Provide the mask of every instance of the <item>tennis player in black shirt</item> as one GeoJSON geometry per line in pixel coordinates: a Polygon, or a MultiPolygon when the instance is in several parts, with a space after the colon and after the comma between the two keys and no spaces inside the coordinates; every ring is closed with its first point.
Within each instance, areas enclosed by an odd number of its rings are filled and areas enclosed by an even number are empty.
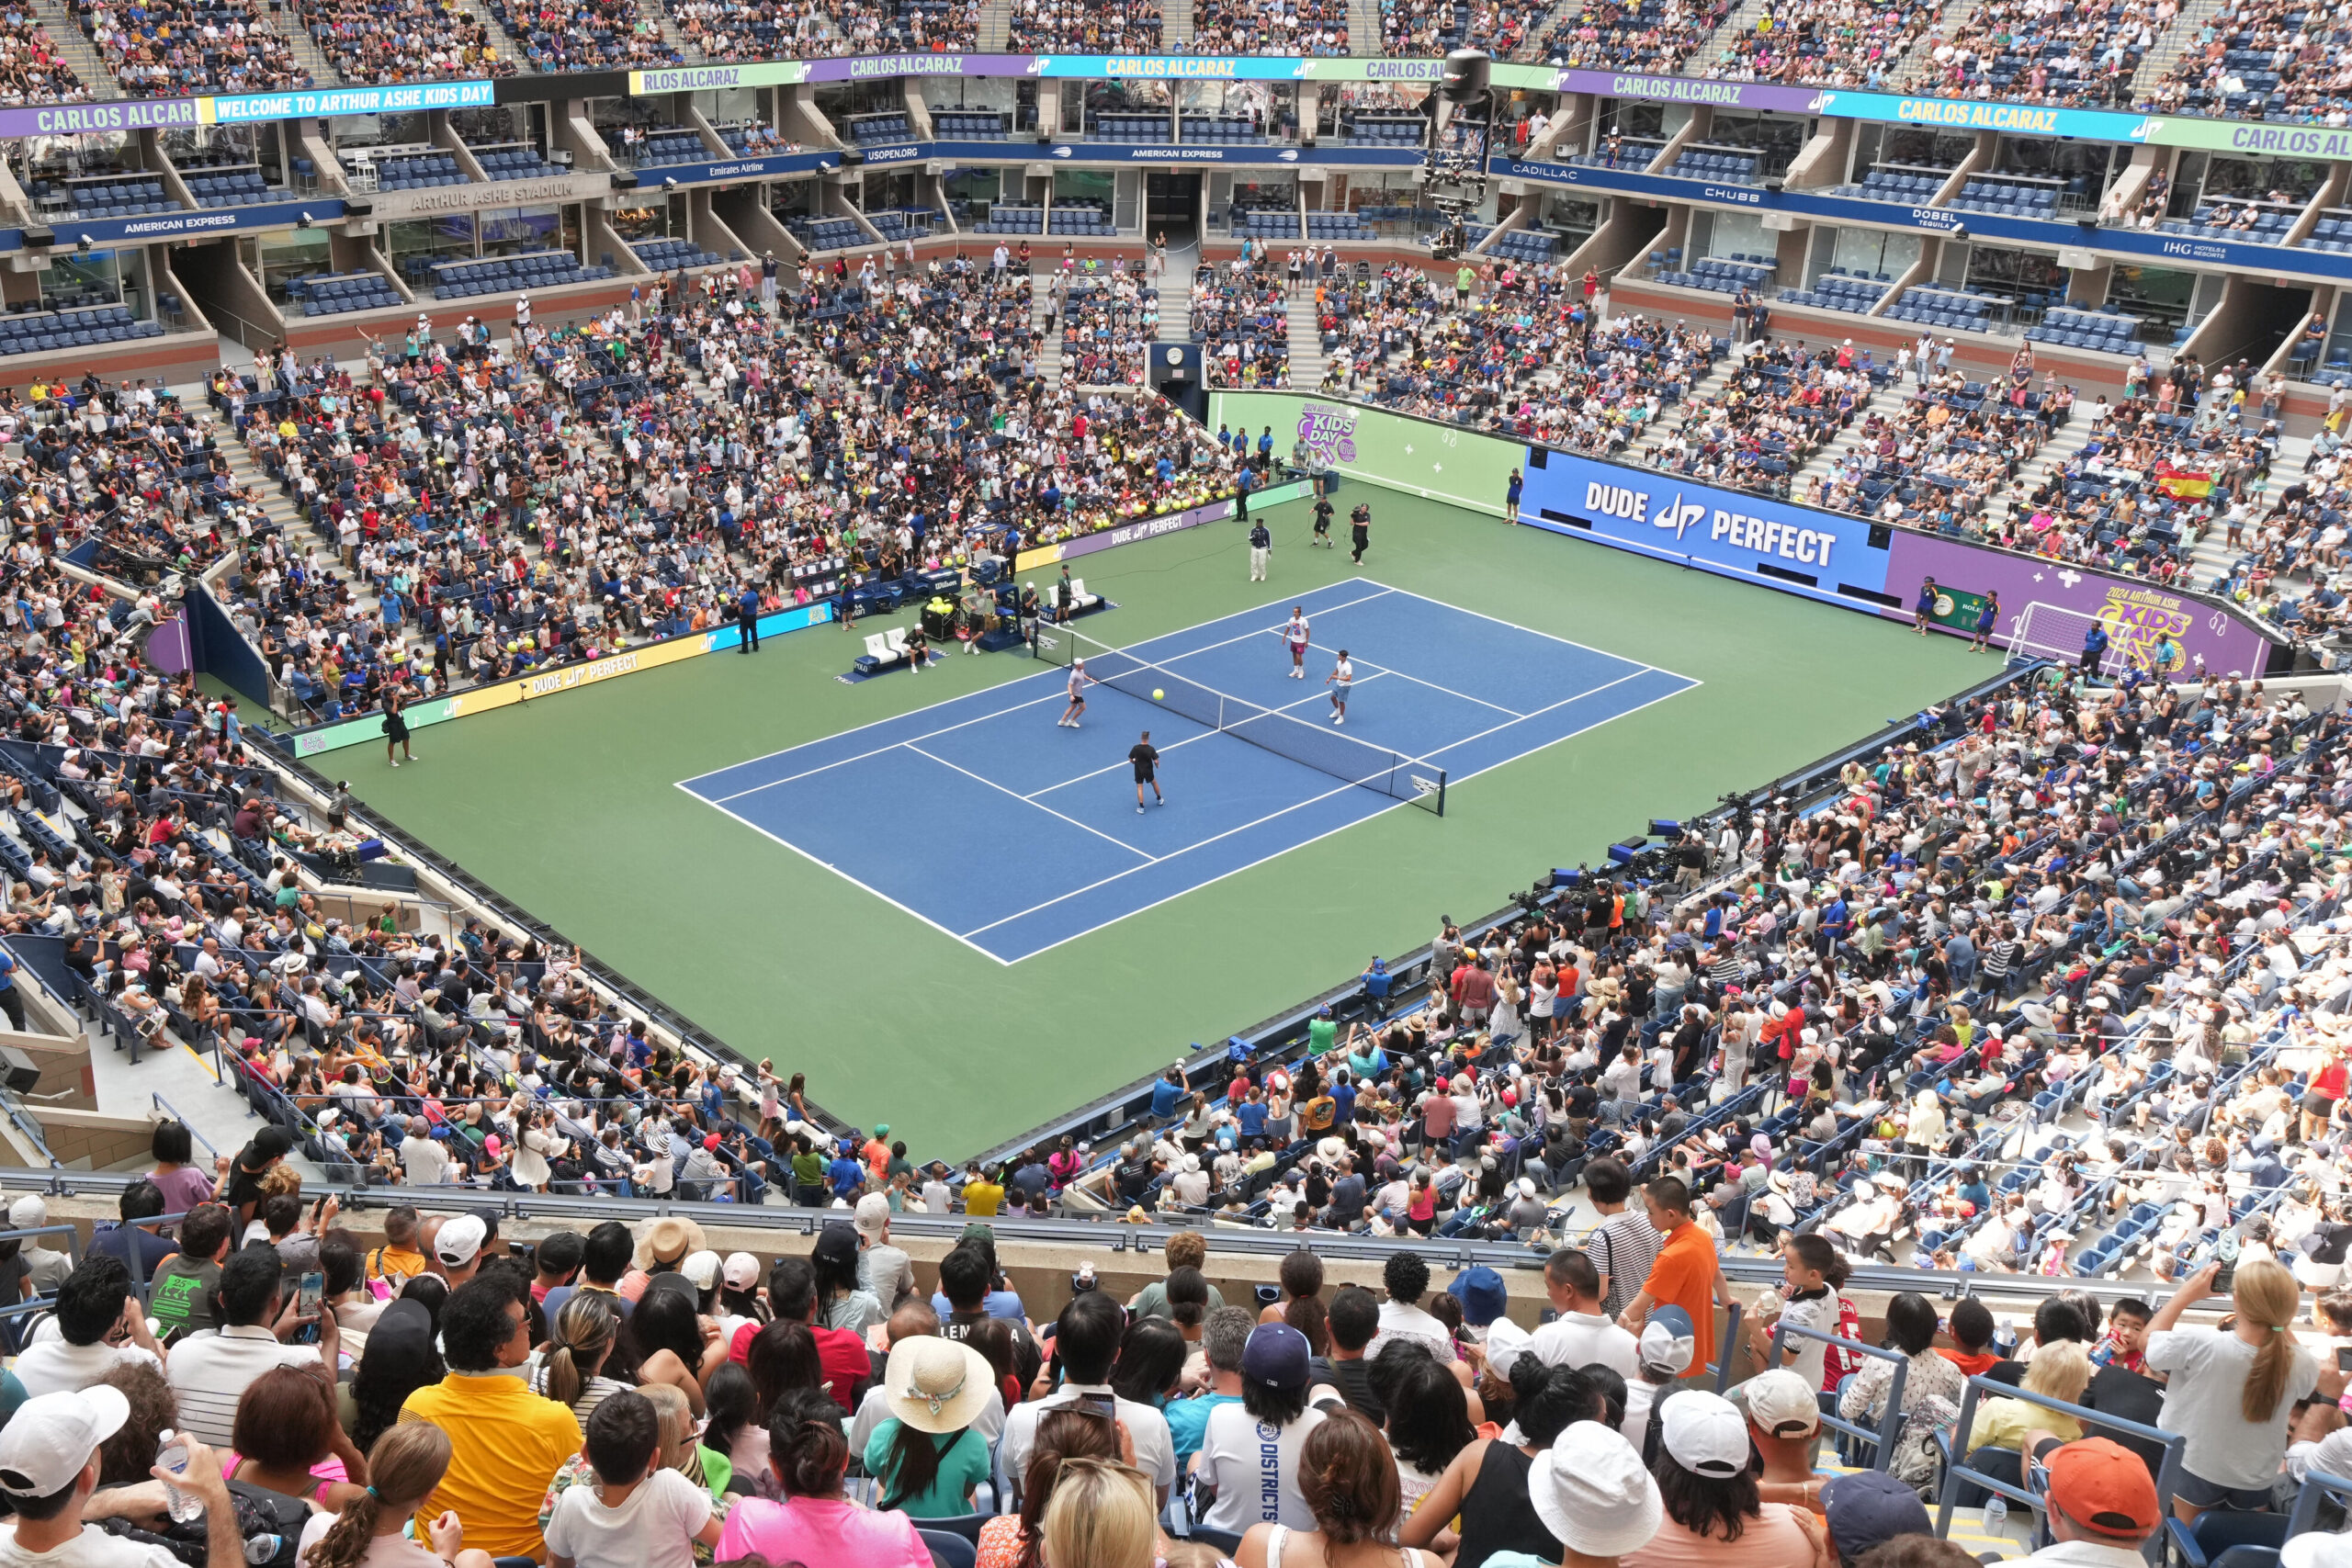
{"type": "Polygon", "coordinates": [[[1156,804],[1165,804],[1156,776],[1156,768],[1159,754],[1150,742],[1148,730],[1142,732],[1138,743],[1130,750],[1129,758],[1134,769],[1138,814],[1145,814],[1144,789],[1147,784],[1150,785],[1156,804]]]}

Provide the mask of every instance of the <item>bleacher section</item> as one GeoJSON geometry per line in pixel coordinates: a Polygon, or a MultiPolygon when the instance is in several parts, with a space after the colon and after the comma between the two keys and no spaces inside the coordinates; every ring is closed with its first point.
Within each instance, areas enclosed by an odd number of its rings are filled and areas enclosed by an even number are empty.
{"type": "Polygon", "coordinates": [[[175,165],[200,208],[208,209],[243,206],[282,197],[287,192],[270,187],[257,164],[233,164],[224,158],[216,164],[195,160],[175,165]]]}
{"type": "Polygon", "coordinates": [[[435,281],[434,293],[436,299],[456,299],[518,292],[614,276],[613,270],[600,265],[583,267],[568,253],[551,252],[482,260],[435,264],[429,270],[435,281]]]}
{"type": "Polygon", "coordinates": [[[1309,212],[1306,216],[1306,238],[1316,242],[1358,240],[1368,240],[1377,237],[1362,214],[1353,212],[1329,213],[1309,212]]]}
{"type": "Polygon", "coordinates": [[[1929,326],[1939,330],[1986,332],[1994,329],[1992,315],[1996,302],[1973,291],[1926,287],[1910,288],[1885,313],[1885,319],[1929,326]]]}
{"type": "Polygon", "coordinates": [[[36,179],[28,188],[37,214],[67,213],[95,219],[111,219],[182,210],[177,203],[166,197],[159,175],[134,174],[94,179],[55,181],[36,179]]]}
{"type": "Polygon", "coordinates": [[[1386,118],[1359,116],[1342,125],[1342,143],[1349,146],[1399,147],[1417,147],[1421,146],[1428,122],[1419,116],[1386,118]]]}
{"type": "Polygon", "coordinates": [[[1950,177],[1951,170],[1931,172],[1916,169],[1873,168],[1860,184],[1838,187],[1833,194],[1849,198],[1874,200],[1914,206],[1928,205],[1950,177]]]}
{"type": "Polygon", "coordinates": [[[2312,231],[2301,243],[2305,247],[2339,254],[2352,252],[2352,209],[2332,209],[2324,211],[2316,221],[2312,231]]]}
{"type": "Polygon", "coordinates": [[[2047,220],[2056,217],[2060,192],[2055,185],[2028,184],[1996,177],[1971,178],[1966,182],[1961,194],[1949,204],[1951,209],[2020,219],[2047,220]]]}
{"type": "Polygon", "coordinates": [[[661,238],[633,243],[628,248],[638,260],[656,272],[665,272],[719,265],[724,258],[688,241],[672,238],[661,238]]]}
{"type": "Polygon", "coordinates": [[[1556,238],[1544,231],[1521,229],[1504,233],[1487,247],[1482,254],[1507,260],[1532,265],[1540,265],[1553,260],[1556,251],[1556,238]]]}
{"type": "Polygon", "coordinates": [[[2190,218],[2165,220],[2161,226],[2165,231],[2252,244],[2283,244],[2301,214],[2301,206],[2256,206],[2249,202],[2233,206],[2225,200],[2202,203],[2190,218]]]}
{"type": "Polygon", "coordinates": [[[2137,350],[2142,324],[2141,320],[2104,309],[2095,311],[2074,309],[2051,310],[2040,324],[2025,333],[2026,339],[2060,346],[2128,355],[2137,350]]]}
{"type": "Polygon", "coordinates": [[[823,219],[812,220],[804,217],[797,217],[786,221],[787,230],[810,252],[853,248],[871,243],[854,220],[846,219],[823,219]]]}
{"type": "Polygon", "coordinates": [[[468,176],[459,169],[454,153],[437,152],[429,153],[400,155],[374,160],[374,165],[379,189],[386,191],[410,190],[468,184],[468,176]]]}
{"type": "Polygon", "coordinates": [[[1698,148],[1684,151],[1663,173],[1675,177],[1733,184],[1754,184],[1759,182],[1760,154],[1716,148],[1698,148]]]}
{"type": "Polygon", "coordinates": [[[935,135],[942,140],[991,141],[1005,140],[1009,134],[1005,118],[1002,114],[963,111],[934,111],[932,117],[935,135]]]}
{"type": "Polygon", "coordinates": [[[1048,232],[1057,236],[1110,238],[1115,235],[1108,206],[1100,202],[1073,200],[1066,202],[1057,200],[1050,212],[1048,232]]]}
{"type": "Polygon", "coordinates": [[[1042,207],[997,204],[990,209],[990,216],[969,226],[975,234],[1038,235],[1043,233],[1046,212],[1042,207]]]}
{"type": "Polygon", "coordinates": [[[1165,144],[1173,141],[1172,123],[1170,115],[1105,114],[1096,117],[1082,137],[1085,141],[1140,144],[1165,144]]]}
{"type": "Polygon", "coordinates": [[[119,304],[87,310],[0,316],[0,355],[48,352],[163,335],[164,328],[155,321],[134,320],[128,307],[119,304]]]}
{"type": "Polygon", "coordinates": [[[1296,241],[1301,237],[1300,219],[1295,210],[1288,208],[1249,209],[1234,215],[1231,223],[1231,233],[1238,238],[1296,241]]]}
{"type": "Polygon", "coordinates": [[[1695,262],[1690,271],[1663,270],[1655,275],[1657,282],[1736,295],[1742,288],[1758,288],[1768,284],[1778,265],[1775,260],[1736,254],[1728,257],[1705,257],[1695,262]]]}
{"type": "Polygon", "coordinates": [[[379,274],[372,271],[348,274],[314,274],[293,279],[288,287],[289,303],[300,306],[303,314],[313,317],[403,306],[405,302],[390,282],[379,274]]]}
{"type": "Polygon", "coordinates": [[[1249,119],[1234,117],[1204,117],[1185,116],[1181,122],[1182,141],[1190,144],[1227,145],[1262,144],[1266,139],[1249,119]]]}
{"type": "Polygon", "coordinates": [[[1869,313],[1887,293],[1892,282],[1885,278],[1866,278],[1832,270],[1818,278],[1811,290],[1793,290],[1782,293],[1778,302],[1861,314],[1869,313]]]}
{"type": "Polygon", "coordinates": [[[517,147],[502,147],[476,152],[475,156],[489,179],[502,181],[560,176],[571,172],[566,168],[546,161],[533,149],[517,147]]]}
{"type": "Polygon", "coordinates": [[[867,222],[888,241],[901,241],[910,238],[926,238],[939,216],[935,210],[925,209],[885,209],[866,214],[867,222]]]}
{"type": "Polygon", "coordinates": [[[639,152],[637,162],[641,166],[697,163],[708,161],[710,154],[698,134],[691,130],[669,128],[649,132],[639,152]]]}
{"type": "Polygon", "coordinates": [[[909,117],[902,112],[854,117],[845,123],[853,143],[860,147],[904,142],[915,140],[909,117]]]}

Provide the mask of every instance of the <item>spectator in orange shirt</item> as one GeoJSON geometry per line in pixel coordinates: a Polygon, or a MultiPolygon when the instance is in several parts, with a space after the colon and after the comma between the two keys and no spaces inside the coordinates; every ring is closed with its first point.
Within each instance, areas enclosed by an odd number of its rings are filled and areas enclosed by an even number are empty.
{"type": "Polygon", "coordinates": [[[1714,1345],[1713,1314],[1715,1304],[1730,1305],[1732,1299],[1719,1263],[1714,1237],[1692,1220],[1690,1188],[1679,1178],[1661,1177],[1644,1188],[1644,1204],[1652,1225],[1665,1239],[1641,1291],[1621,1314],[1619,1323],[1638,1337],[1651,1309],[1662,1305],[1678,1305],[1690,1315],[1701,1350],[1714,1345]]]}

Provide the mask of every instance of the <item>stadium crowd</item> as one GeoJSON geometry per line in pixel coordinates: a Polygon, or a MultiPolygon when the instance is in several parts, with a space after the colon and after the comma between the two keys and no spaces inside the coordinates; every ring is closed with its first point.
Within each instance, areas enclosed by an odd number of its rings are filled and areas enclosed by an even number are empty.
{"type": "Polygon", "coordinates": [[[321,51],[345,81],[379,84],[514,74],[515,62],[502,56],[486,23],[449,0],[296,0],[295,10],[321,51]]]}
{"type": "Polygon", "coordinates": [[[10,107],[84,101],[92,96],[90,87],[61,56],[45,26],[30,11],[17,7],[0,17],[0,104],[10,107]]]}
{"type": "Polygon", "coordinates": [[[137,96],[170,96],[193,92],[249,93],[302,88],[312,85],[311,74],[294,57],[274,17],[259,15],[246,0],[223,0],[201,9],[186,0],[121,6],[114,0],[70,0],[67,8],[124,92],[137,96]]]}

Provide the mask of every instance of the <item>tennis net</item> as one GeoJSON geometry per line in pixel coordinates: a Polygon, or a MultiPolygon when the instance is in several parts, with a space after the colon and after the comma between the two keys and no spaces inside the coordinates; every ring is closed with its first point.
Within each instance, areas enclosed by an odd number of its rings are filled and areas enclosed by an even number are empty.
{"type": "Polygon", "coordinates": [[[1151,703],[1178,716],[1340,780],[1443,815],[1447,773],[1433,764],[1210,688],[1125,650],[1111,647],[1064,626],[1041,625],[1034,650],[1036,658],[1066,668],[1081,659],[1094,681],[1151,703]]]}

